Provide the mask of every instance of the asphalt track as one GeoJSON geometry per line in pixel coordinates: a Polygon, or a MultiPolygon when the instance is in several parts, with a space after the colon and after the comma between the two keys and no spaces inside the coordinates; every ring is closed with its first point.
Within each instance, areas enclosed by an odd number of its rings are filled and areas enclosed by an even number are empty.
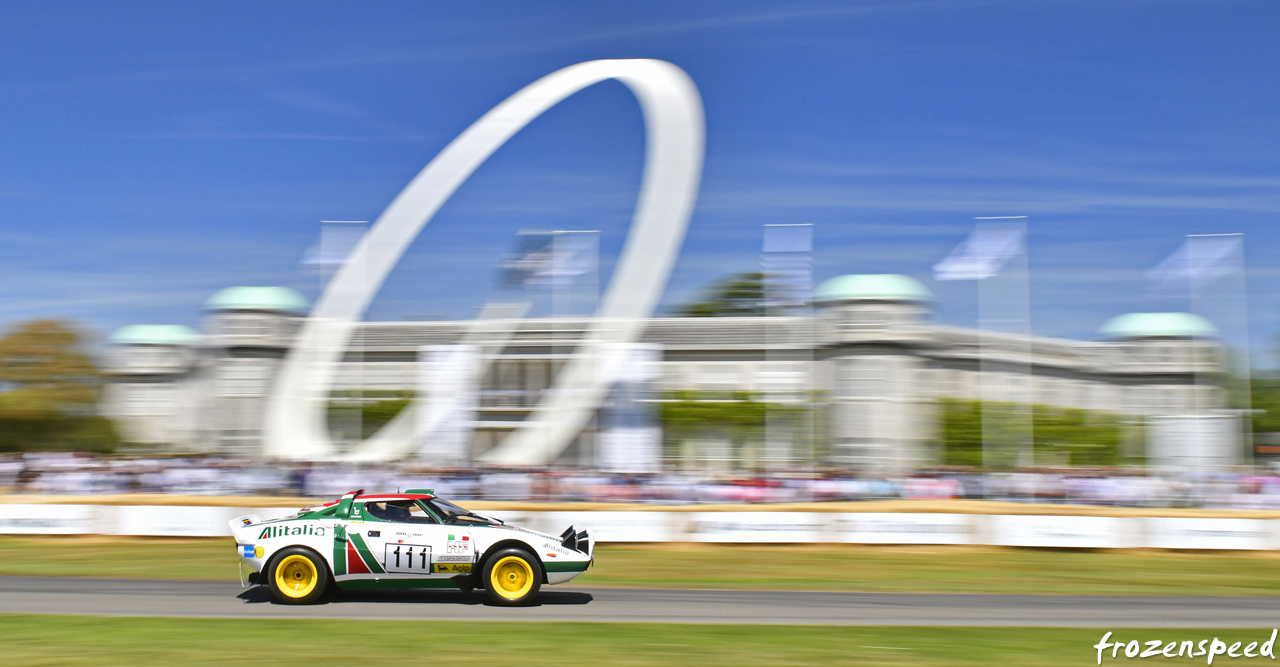
{"type": "Polygon", "coordinates": [[[520,608],[492,607],[482,592],[441,591],[338,592],[317,606],[277,605],[265,587],[241,588],[237,582],[177,581],[0,576],[0,613],[32,613],[140,616],[508,621],[648,622],[762,624],[984,626],[1133,627],[1274,627],[1280,624],[1280,599],[1259,597],[1068,596],[956,594],[837,593],[598,588],[545,587],[536,606],[520,608]]]}

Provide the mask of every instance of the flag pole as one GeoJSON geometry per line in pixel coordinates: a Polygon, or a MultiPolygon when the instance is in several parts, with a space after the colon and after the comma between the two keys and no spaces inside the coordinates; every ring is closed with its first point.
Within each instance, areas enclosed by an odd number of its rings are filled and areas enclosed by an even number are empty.
{"type": "Polygon", "coordinates": [[[1256,466],[1256,451],[1252,421],[1253,412],[1252,403],[1252,389],[1251,342],[1249,324],[1247,273],[1244,258],[1244,236],[1242,233],[1239,251],[1241,305],[1244,330],[1243,346],[1244,360],[1243,374],[1244,386],[1243,398],[1245,409],[1243,417],[1246,438],[1245,443],[1248,453],[1248,462],[1251,470],[1256,466]]]}
{"type": "Polygon", "coordinates": [[[1018,240],[1018,252],[1005,256],[1005,264],[1021,261],[1021,266],[1012,266],[1016,273],[1007,274],[1014,284],[1008,285],[1003,313],[992,310],[1002,304],[992,302],[994,285],[990,283],[992,279],[998,279],[1001,272],[998,268],[988,276],[979,280],[980,376],[984,468],[989,468],[992,462],[999,463],[1002,456],[989,461],[989,447],[995,447],[998,453],[1013,454],[1012,464],[1015,468],[1022,453],[1030,453],[1030,466],[1034,468],[1034,436],[1016,422],[1024,415],[1029,428],[1031,417],[1032,372],[1029,315],[1029,278],[1026,260],[1026,215],[1013,216],[988,216],[976,217],[978,229],[1015,229],[1018,240]],[[994,403],[999,396],[995,390],[997,369],[992,334],[1001,329],[998,325],[993,331],[992,324],[1003,321],[1005,333],[1021,335],[1026,348],[1021,350],[1025,356],[1027,388],[1025,405],[1015,399],[1012,429],[1014,433],[1007,441],[999,431],[994,403]],[[1016,451],[999,452],[1007,447],[1016,451]]]}
{"type": "MultiPolygon", "coordinates": [[[[1010,402],[1019,403],[1018,398],[1031,395],[1034,389],[1032,378],[1029,297],[1029,279],[1026,248],[1026,216],[987,216],[974,218],[979,221],[971,235],[946,258],[934,266],[935,280],[972,280],[985,281],[998,276],[1006,264],[1014,260],[1021,260],[1019,274],[1011,277],[1014,283],[1004,288],[1017,290],[1016,294],[1010,292],[1005,299],[995,301],[989,285],[978,285],[978,334],[979,342],[978,394],[981,412],[981,466],[986,471],[1003,460],[994,449],[1004,437],[996,425],[996,412],[992,404],[996,398],[994,375],[999,367],[992,353],[995,343],[990,326],[995,322],[1014,323],[1022,325],[1007,332],[1017,336],[1003,345],[1015,345],[1027,367],[1023,375],[1028,383],[1027,390],[1010,402]],[[1015,316],[996,319],[993,307],[1005,305],[1004,314],[1015,316]]],[[[1030,464],[1034,466],[1034,441],[1029,402],[1020,409],[1027,412],[1026,429],[1020,429],[1015,424],[1013,430],[1021,432],[1012,444],[1017,450],[1014,463],[1024,454],[1031,454],[1030,464]]],[[[983,497],[990,497],[989,489],[984,485],[983,497]]]]}
{"type": "MultiPolygon", "coordinates": [[[[341,426],[346,425],[355,434],[351,441],[340,443],[345,446],[352,442],[358,443],[363,439],[364,381],[364,346],[363,341],[355,355],[356,361],[351,376],[351,381],[355,386],[347,395],[347,405],[340,410],[346,413],[346,418],[339,418],[339,428],[345,438],[347,434],[341,426]],[[350,402],[355,402],[354,413],[350,402]]],[[[349,260],[356,243],[352,243],[350,247],[345,248],[341,260],[324,257],[319,258],[319,294],[323,294],[328,281],[332,279],[338,268],[349,260]]],[[[368,225],[368,220],[321,220],[321,253],[326,250],[324,242],[326,229],[336,231],[335,225],[368,225]]],[[[362,281],[367,282],[367,269],[362,281]]]]}
{"type": "MultiPolygon", "coordinates": [[[[1244,405],[1241,417],[1240,434],[1243,440],[1242,444],[1247,448],[1247,464],[1252,468],[1255,463],[1255,452],[1253,444],[1251,383],[1251,348],[1249,326],[1247,287],[1247,277],[1243,255],[1244,233],[1219,233],[1217,234],[1187,234],[1188,242],[1194,238],[1223,237],[1239,237],[1239,243],[1234,250],[1235,268],[1240,274],[1239,290],[1243,339],[1241,343],[1243,357],[1241,361],[1241,381],[1243,385],[1243,394],[1242,398],[1244,405]]],[[[1189,286],[1192,300],[1192,312],[1196,313],[1195,279],[1191,279],[1189,286]]],[[[1195,391],[1199,393],[1199,385],[1197,380],[1195,391]]],[[[1232,384],[1228,377],[1228,387],[1232,384]]],[[[1198,371],[1196,375],[1198,381],[1198,371]]]]}

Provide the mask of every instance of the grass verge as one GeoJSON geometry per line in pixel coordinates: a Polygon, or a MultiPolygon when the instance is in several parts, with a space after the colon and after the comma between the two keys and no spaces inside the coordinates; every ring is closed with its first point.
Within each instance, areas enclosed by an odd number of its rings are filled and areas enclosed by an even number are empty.
{"type": "MultiPolygon", "coordinates": [[[[475,624],[458,622],[368,621],[356,625],[344,620],[273,620],[136,618],[32,615],[0,615],[0,644],[5,647],[5,664],[28,666],[91,665],[99,666],[164,664],[201,665],[248,664],[295,665],[351,665],[353,660],[369,664],[415,664],[425,659],[433,663],[556,665],[577,664],[645,665],[652,664],[805,665],[823,664],[945,666],[1032,664],[1045,666],[1097,664],[1093,645],[1104,635],[1101,630],[1045,628],[963,628],[555,623],[534,622],[475,624]]],[[[1220,638],[1227,643],[1267,640],[1271,630],[1126,630],[1116,636],[1125,639],[1178,641],[1220,638]]],[[[1129,663],[1121,651],[1119,659],[1104,658],[1103,664],[1129,663]]]]}
{"type": "MultiPolygon", "coordinates": [[[[1138,595],[1220,595],[1263,596],[1280,595],[1280,579],[1273,577],[1279,558],[1274,553],[1178,553],[1147,551],[1081,551],[1018,549],[994,547],[883,547],[856,545],[757,546],[673,544],[667,545],[602,545],[597,551],[596,564],[573,585],[592,586],[776,590],[1138,595]]],[[[0,575],[19,575],[234,580],[239,577],[234,546],[229,539],[183,539],[80,537],[0,537],[0,575]]]]}

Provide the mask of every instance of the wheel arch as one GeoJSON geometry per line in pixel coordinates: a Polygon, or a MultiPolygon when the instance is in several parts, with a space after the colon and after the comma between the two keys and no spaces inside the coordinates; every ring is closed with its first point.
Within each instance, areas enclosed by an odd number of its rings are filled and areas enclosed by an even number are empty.
{"type": "Polygon", "coordinates": [[[277,547],[265,562],[259,578],[262,583],[269,585],[268,580],[281,554],[290,549],[297,548],[310,552],[317,557],[319,562],[324,564],[328,581],[331,585],[336,582],[333,563],[322,553],[311,545],[300,543],[295,543],[277,547]]]}
{"type": "Polygon", "coordinates": [[[536,549],[528,542],[518,539],[509,538],[496,542],[487,548],[482,556],[478,559],[475,569],[478,582],[482,576],[487,562],[499,551],[510,548],[517,548],[530,554],[539,568],[541,583],[548,584],[546,568],[536,549]]]}

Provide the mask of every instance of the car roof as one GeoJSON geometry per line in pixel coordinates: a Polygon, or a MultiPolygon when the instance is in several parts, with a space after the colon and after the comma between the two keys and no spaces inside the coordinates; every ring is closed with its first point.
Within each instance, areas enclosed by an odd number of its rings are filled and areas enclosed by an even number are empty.
{"type": "Polygon", "coordinates": [[[400,500],[432,499],[436,496],[429,494],[408,494],[396,493],[394,494],[380,494],[360,495],[355,498],[355,502],[382,502],[400,500]]]}

